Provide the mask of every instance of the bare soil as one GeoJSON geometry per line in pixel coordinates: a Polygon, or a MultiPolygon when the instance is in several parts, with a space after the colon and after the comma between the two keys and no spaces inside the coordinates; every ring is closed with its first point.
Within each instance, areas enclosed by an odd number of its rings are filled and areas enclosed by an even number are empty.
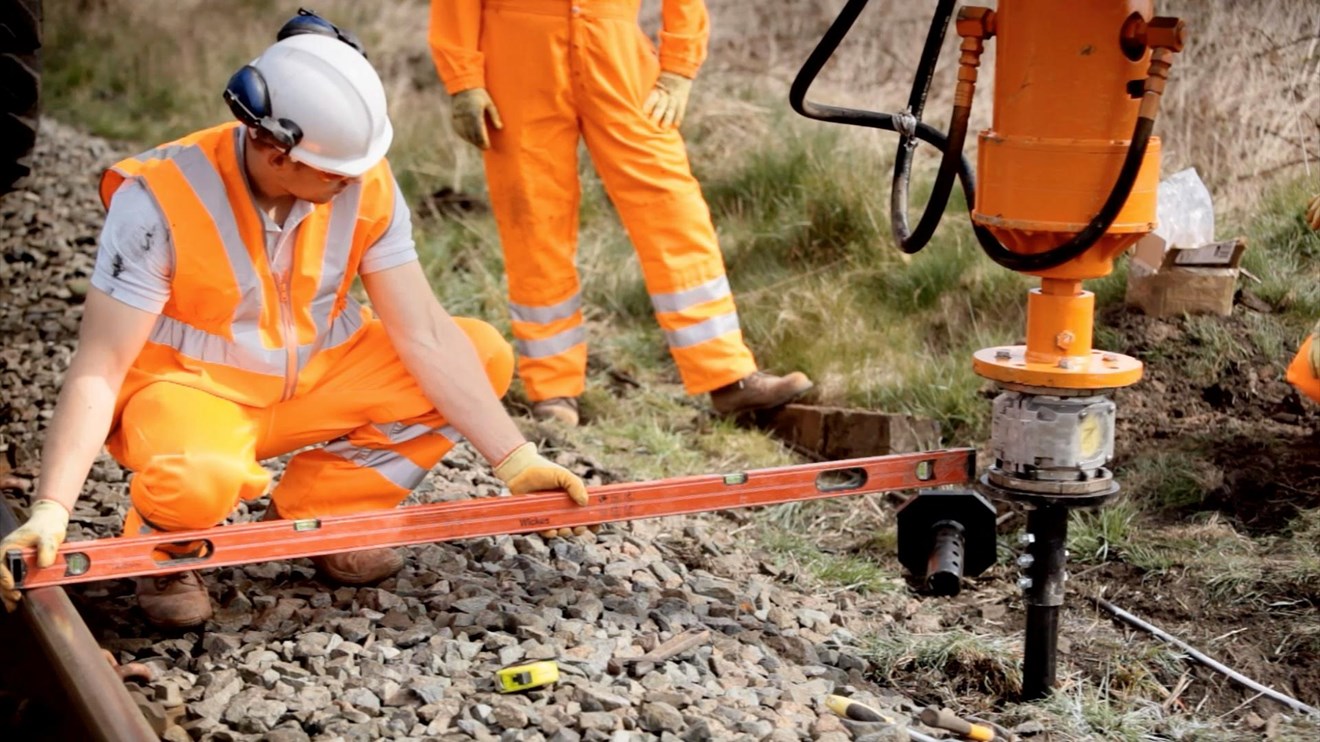
{"type": "MultiPolygon", "coordinates": [[[[1283,378],[1291,356],[1271,357],[1259,350],[1260,330],[1275,319],[1238,303],[1232,316],[1211,321],[1232,350],[1205,379],[1194,364],[1208,354],[1196,328],[1207,319],[1154,318],[1112,306],[1097,322],[1116,331],[1120,345],[1110,348],[1146,360],[1146,376],[1139,384],[1118,393],[1119,417],[1115,463],[1119,469],[1155,452],[1180,452],[1209,466],[1204,479],[1219,483],[1205,491],[1201,502],[1160,512],[1142,529],[1153,541],[1205,527],[1220,529],[1226,542],[1236,533],[1252,538],[1257,547],[1246,558],[1257,562],[1242,567],[1270,570],[1273,562],[1295,555],[1286,546],[1295,517],[1320,505],[1320,438],[1316,405],[1304,400],[1283,378]]],[[[1320,645],[1314,633],[1320,596],[1315,580],[1275,593],[1266,586],[1251,600],[1232,599],[1207,588],[1205,571],[1189,564],[1156,574],[1124,563],[1109,563],[1096,570],[1082,570],[1070,587],[1078,597],[1100,594],[1254,679],[1312,705],[1320,704],[1320,645]]],[[[1205,714],[1221,714],[1238,708],[1252,694],[1189,664],[1198,681],[1182,700],[1205,714]]],[[[1079,659],[1103,647],[1112,632],[1096,632],[1074,643],[1079,659]]],[[[1153,641],[1137,635],[1129,641],[1153,641]]],[[[1098,653],[1089,662],[1101,663],[1098,653]]]]}

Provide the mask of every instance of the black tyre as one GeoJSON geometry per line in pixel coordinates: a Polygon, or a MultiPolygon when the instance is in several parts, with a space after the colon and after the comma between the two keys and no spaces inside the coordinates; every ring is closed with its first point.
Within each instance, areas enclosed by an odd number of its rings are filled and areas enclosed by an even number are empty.
{"type": "Polygon", "coordinates": [[[30,173],[32,152],[35,145],[39,116],[41,66],[40,61],[42,11],[41,0],[0,0],[0,195],[9,192],[17,182],[30,173]]]}

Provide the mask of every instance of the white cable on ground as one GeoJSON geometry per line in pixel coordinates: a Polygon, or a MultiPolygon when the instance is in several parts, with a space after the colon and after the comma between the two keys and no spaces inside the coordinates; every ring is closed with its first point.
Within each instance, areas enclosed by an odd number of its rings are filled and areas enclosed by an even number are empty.
{"type": "Polygon", "coordinates": [[[1293,709],[1320,717],[1320,710],[1283,693],[1276,691],[1253,680],[1202,653],[1183,641],[1142,620],[1102,598],[1093,598],[1100,607],[1126,622],[1178,647],[1199,662],[1240,684],[1293,709]]]}

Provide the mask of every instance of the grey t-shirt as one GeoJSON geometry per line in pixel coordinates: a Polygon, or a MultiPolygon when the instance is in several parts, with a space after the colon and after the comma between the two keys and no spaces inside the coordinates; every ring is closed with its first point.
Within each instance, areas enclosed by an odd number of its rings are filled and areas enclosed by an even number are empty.
{"type": "MultiPolygon", "coordinates": [[[[123,184],[113,196],[102,230],[91,284],[115,299],[135,308],[158,314],[168,301],[175,264],[174,247],[162,210],[141,180],[132,179],[123,184]]],[[[384,234],[364,252],[358,272],[363,275],[396,267],[418,259],[413,239],[410,211],[396,182],[392,221],[384,234]]],[[[277,225],[259,208],[265,226],[266,248],[275,276],[283,276],[289,271],[299,226],[314,207],[310,202],[298,200],[282,225],[277,225]]]]}

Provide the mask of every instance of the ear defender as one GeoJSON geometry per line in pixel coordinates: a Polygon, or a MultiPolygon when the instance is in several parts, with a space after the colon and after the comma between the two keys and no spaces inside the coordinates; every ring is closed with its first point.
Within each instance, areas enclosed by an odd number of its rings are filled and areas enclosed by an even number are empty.
{"type": "Polygon", "coordinates": [[[236,118],[264,138],[280,147],[287,153],[301,141],[303,133],[296,123],[288,119],[272,118],[268,87],[260,71],[255,66],[247,65],[236,72],[230,79],[223,94],[223,98],[236,118]]]}
{"type": "Polygon", "coordinates": [[[368,56],[358,37],[352,32],[344,30],[312,11],[304,8],[300,8],[297,15],[287,21],[277,34],[277,40],[283,40],[289,37],[307,33],[323,35],[335,38],[347,44],[363,55],[364,58],[368,56]]]}

